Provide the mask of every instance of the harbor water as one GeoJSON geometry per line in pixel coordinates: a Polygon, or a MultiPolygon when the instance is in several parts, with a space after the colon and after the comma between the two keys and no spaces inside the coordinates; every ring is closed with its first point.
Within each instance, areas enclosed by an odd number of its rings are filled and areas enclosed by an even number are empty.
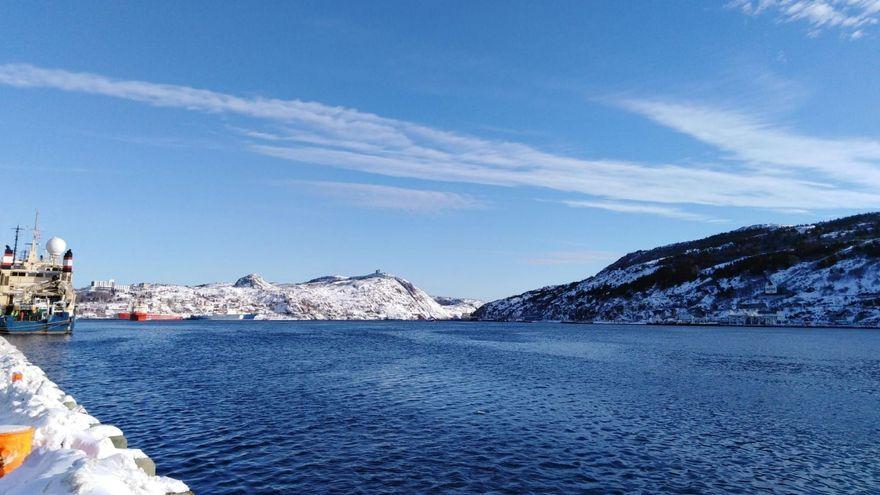
{"type": "Polygon", "coordinates": [[[471,323],[190,321],[162,322],[79,321],[73,336],[6,336],[9,340],[101,421],[122,427],[132,444],[150,453],[162,474],[182,479],[198,494],[397,493],[745,493],[879,493],[880,484],[880,330],[471,323]]]}

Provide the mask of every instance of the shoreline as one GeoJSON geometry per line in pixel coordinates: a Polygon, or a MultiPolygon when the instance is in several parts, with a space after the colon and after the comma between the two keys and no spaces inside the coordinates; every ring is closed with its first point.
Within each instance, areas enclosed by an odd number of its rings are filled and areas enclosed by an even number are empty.
{"type": "Polygon", "coordinates": [[[25,355],[0,335],[0,424],[27,426],[34,427],[33,450],[21,466],[0,478],[0,493],[7,495],[28,495],[37,493],[99,495],[193,495],[186,484],[176,479],[155,475],[155,464],[143,451],[129,447],[122,431],[115,426],[103,424],[47,377],[43,370],[28,361],[25,355]],[[12,373],[22,373],[22,379],[12,382],[12,373]]]}
{"type": "Polygon", "coordinates": [[[730,328],[780,328],[803,329],[849,329],[880,330],[880,326],[840,325],[827,324],[817,325],[782,325],[778,324],[754,325],[741,325],[717,322],[705,323],[692,323],[684,322],[668,323],[646,322],[624,322],[602,321],[597,322],[589,321],[570,321],[548,320],[518,321],[492,320],[471,320],[475,322],[490,323],[522,323],[526,324],[539,323],[555,323],[571,325],[586,325],[609,326],[613,325],[626,326],[682,327],[698,327],[713,328],[717,327],[730,328]]]}
{"type": "MultiPolygon", "coordinates": [[[[131,322],[132,324],[155,323],[170,323],[193,322],[222,324],[235,323],[370,323],[385,322],[392,323],[396,322],[405,323],[466,323],[527,324],[554,323],[572,325],[589,325],[606,326],[610,325],[631,326],[676,326],[746,328],[788,328],[811,329],[855,329],[878,330],[880,326],[820,324],[807,325],[787,324],[740,325],[718,322],[695,323],[685,322],[666,323],[652,322],[583,321],[559,320],[514,320],[442,319],[264,319],[242,320],[205,320],[183,318],[175,320],[150,320],[143,322],[131,322]]],[[[116,322],[129,323],[129,320],[123,320],[112,318],[78,318],[78,320],[94,322],[116,322]]]]}

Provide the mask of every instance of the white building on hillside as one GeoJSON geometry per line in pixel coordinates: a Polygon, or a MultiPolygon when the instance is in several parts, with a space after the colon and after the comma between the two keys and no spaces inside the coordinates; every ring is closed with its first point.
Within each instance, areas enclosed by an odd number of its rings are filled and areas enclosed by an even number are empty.
{"type": "Polygon", "coordinates": [[[130,285],[126,284],[117,284],[113,278],[108,280],[95,280],[91,282],[89,289],[91,292],[104,291],[109,292],[113,291],[118,292],[129,292],[131,287],[130,285]]]}

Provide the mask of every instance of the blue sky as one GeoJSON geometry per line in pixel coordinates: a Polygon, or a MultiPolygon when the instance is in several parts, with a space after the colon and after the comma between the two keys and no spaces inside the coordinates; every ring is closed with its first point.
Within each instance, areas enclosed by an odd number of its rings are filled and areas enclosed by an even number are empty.
{"type": "Polygon", "coordinates": [[[596,2],[293,2],[7,3],[0,10],[0,170],[6,176],[2,227],[29,223],[38,207],[46,235],[62,235],[75,249],[79,284],[95,279],[195,283],[229,280],[253,271],[275,281],[300,281],[327,274],[361,274],[379,268],[405,277],[433,293],[493,299],[541,286],[586,278],[624,253],[759,223],[802,223],[880,208],[880,65],[880,0],[765,0],[758,1],[596,2]]]}

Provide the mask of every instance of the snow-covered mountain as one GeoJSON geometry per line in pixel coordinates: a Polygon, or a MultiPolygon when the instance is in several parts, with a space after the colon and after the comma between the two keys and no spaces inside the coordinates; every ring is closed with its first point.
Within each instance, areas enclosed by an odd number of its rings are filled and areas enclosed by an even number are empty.
{"type": "Polygon", "coordinates": [[[742,324],[827,324],[880,326],[880,213],[869,213],[812,225],[790,226],[752,226],[702,239],[628,254],[590,278],[564,285],[550,286],[486,304],[475,312],[474,318],[486,320],[540,320],[650,322],[712,322],[742,324]]]}
{"type": "Polygon", "coordinates": [[[256,274],[244,276],[235,282],[189,286],[162,284],[137,284],[128,291],[97,291],[86,289],[78,291],[78,313],[84,317],[113,317],[120,312],[126,312],[133,306],[148,312],[183,316],[237,314],[255,313],[261,319],[340,320],[400,319],[405,320],[428,319],[455,319],[469,316],[482,302],[470,299],[434,298],[404,279],[378,272],[370,275],[355,277],[328,276],[296,284],[277,284],[268,282],[256,274]]]}

